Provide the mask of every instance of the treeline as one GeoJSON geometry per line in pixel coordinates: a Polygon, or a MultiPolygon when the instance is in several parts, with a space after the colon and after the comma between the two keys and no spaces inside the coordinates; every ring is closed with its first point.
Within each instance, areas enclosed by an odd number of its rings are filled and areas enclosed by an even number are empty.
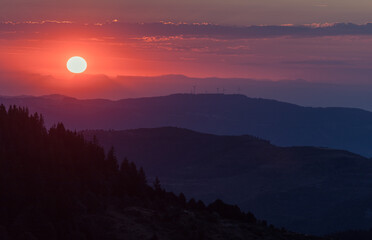
{"type": "Polygon", "coordinates": [[[203,202],[190,199],[188,202],[183,194],[177,196],[173,193],[167,192],[162,188],[158,179],[153,183],[148,183],[143,169],[126,159],[119,165],[113,148],[106,155],[103,149],[94,140],[90,142],[85,140],[81,134],[65,129],[63,124],[59,123],[48,130],[44,125],[43,117],[37,113],[30,114],[28,109],[12,106],[8,110],[0,104],[0,238],[7,239],[80,239],[103,239],[97,234],[92,234],[77,221],[82,214],[98,214],[106,211],[112,201],[117,201],[122,206],[139,206],[166,212],[166,216],[170,219],[174,218],[170,209],[195,211],[208,212],[212,216],[216,213],[222,217],[246,222],[254,224],[266,224],[257,221],[252,213],[244,213],[236,206],[229,205],[218,200],[206,207],[203,202]]]}

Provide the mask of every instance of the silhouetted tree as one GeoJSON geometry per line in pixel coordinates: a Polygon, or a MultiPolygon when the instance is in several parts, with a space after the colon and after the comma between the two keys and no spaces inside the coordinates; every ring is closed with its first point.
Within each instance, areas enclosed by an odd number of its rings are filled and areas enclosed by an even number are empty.
{"type": "Polygon", "coordinates": [[[115,152],[114,147],[111,147],[109,151],[108,152],[106,160],[107,162],[107,172],[108,174],[112,174],[117,172],[119,168],[116,156],[115,157],[115,152]]]}
{"type": "Polygon", "coordinates": [[[153,184],[154,190],[157,192],[161,192],[162,190],[159,178],[157,177],[156,177],[153,184]]]}
{"type": "Polygon", "coordinates": [[[141,167],[139,170],[138,175],[139,185],[146,185],[147,183],[147,181],[145,173],[143,168],[141,167]]]}
{"type": "Polygon", "coordinates": [[[197,204],[195,199],[193,198],[191,198],[188,203],[189,204],[187,204],[190,209],[196,209],[197,208],[197,204]]]}
{"type": "Polygon", "coordinates": [[[203,201],[199,200],[198,201],[196,205],[196,208],[199,210],[204,210],[206,207],[203,201]]]}
{"type": "Polygon", "coordinates": [[[243,213],[238,206],[234,205],[230,205],[223,202],[222,200],[218,199],[212,203],[207,208],[218,213],[220,216],[231,219],[243,220],[247,220],[246,214],[243,213]]]}
{"type": "Polygon", "coordinates": [[[182,207],[185,207],[186,205],[186,198],[184,194],[182,193],[180,193],[178,199],[179,197],[179,201],[182,207]]]}

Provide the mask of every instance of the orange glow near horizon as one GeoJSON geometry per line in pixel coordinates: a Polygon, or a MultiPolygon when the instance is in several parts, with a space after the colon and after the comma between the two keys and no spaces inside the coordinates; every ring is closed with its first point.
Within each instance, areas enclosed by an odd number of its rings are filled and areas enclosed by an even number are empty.
{"type": "MultiPolygon", "coordinates": [[[[227,76],[239,72],[233,69],[229,70],[223,59],[211,58],[215,62],[211,63],[208,55],[193,50],[187,51],[182,50],[182,45],[179,50],[177,45],[183,44],[182,38],[173,37],[157,39],[139,38],[127,36],[125,30],[117,36],[112,33],[107,33],[98,26],[85,29],[79,25],[79,29],[75,29],[73,24],[54,24],[50,26],[46,24],[33,24],[25,27],[41,27],[43,32],[24,36],[20,30],[20,36],[13,39],[12,33],[7,33],[10,39],[0,37],[0,65],[9,71],[19,71],[56,77],[62,79],[71,79],[71,74],[66,69],[66,63],[71,56],[82,56],[90,64],[83,75],[105,75],[110,77],[123,76],[155,76],[171,74],[179,74],[204,77],[215,76],[227,76]]],[[[57,85],[67,85],[65,81],[57,85]]],[[[252,78],[254,71],[249,70],[252,78]]],[[[189,44],[189,40],[184,41],[189,44]]]]}
{"type": "MultiPolygon", "coordinates": [[[[371,64],[369,48],[372,36],[336,36],[292,38],[284,36],[268,38],[219,38],[207,37],[202,34],[197,37],[186,37],[180,33],[167,35],[162,24],[155,25],[160,29],[158,36],[152,36],[150,29],[141,29],[143,25],[123,25],[107,24],[103,26],[48,23],[36,24],[3,24],[4,31],[0,31],[0,73],[5,84],[0,95],[27,94],[33,95],[53,93],[84,97],[102,96],[105,90],[104,96],[110,96],[110,91],[119,96],[132,96],[147,89],[148,94],[171,93],[173,88],[180,92],[187,92],[189,87],[195,84],[194,79],[184,83],[186,87],[176,88],[180,82],[171,78],[153,78],[148,82],[127,76],[157,76],[175,74],[205,78],[211,77],[228,78],[241,78],[279,80],[286,79],[304,79],[312,81],[322,81],[338,79],[348,80],[348,76],[365,76],[371,64]],[[84,74],[76,75],[66,70],[66,62],[73,56],[82,56],[89,65],[84,74]],[[355,64],[349,64],[350,59],[355,59],[355,64]],[[350,45],[350,40],[359,44],[350,45]],[[357,71],[356,66],[364,71],[357,71]],[[8,89],[14,89],[8,93],[8,89]]],[[[210,89],[223,88],[218,85],[218,79],[210,89]]],[[[173,25],[171,29],[179,27],[183,30],[184,26],[173,25]]],[[[192,25],[191,30],[197,25],[192,25]]],[[[204,25],[201,29],[208,28],[204,25]]]]}
{"type": "MultiPolygon", "coordinates": [[[[14,39],[12,33],[4,33],[10,36],[2,38],[0,33],[0,63],[7,71],[24,72],[46,76],[52,76],[59,79],[64,79],[62,83],[53,82],[59,86],[71,87],[82,84],[73,81],[71,73],[66,70],[66,63],[71,56],[82,56],[90,64],[83,75],[103,75],[111,77],[122,76],[155,76],[171,74],[181,74],[189,76],[202,77],[218,76],[223,77],[241,77],[249,73],[249,77],[258,78],[257,71],[251,68],[245,68],[245,72],[238,71],[239,65],[226,65],[228,55],[216,57],[205,52],[204,46],[197,46],[209,44],[208,40],[204,40],[200,43],[193,39],[188,40],[181,37],[150,38],[144,37],[138,38],[127,34],[124,28],[122,33],[113,31],[107,33],[101,26],[91,26],[86,28],[82,25],[49,23],[36,23],[25,27],[31,34],[22,35],[21,31],[13,33],[19,36],[14,39]],[[194,41],[198,45],[190,47],[181,45],[186,44],[194,45],[194,41]],[[35,31],[40,29],[40,33],[35,31]]],[[[108,24],[107,28],[112,27],[108,24]]]]}
{"type": "Polygon", "coordinates": [[[103,74],[108,76],[127,75],[151,75],[164,74],[165,72],[157,71],[156,64],[149,62],[146,58],[142,59],[142,53],[136,53],[135,49],[131,50],[125,49],[125,46],[116,46],[112,45],[87,41],[52,41],[44,40],[40,41],[24,40],[10,41],[0,40],[0,61],[1,65],[9,71],[22,71],[45,75],[51,75],[62,78],[67,78],[71,77],[70,73],[66,71],[66,63],[71,56],[84,56],[84,58],[89,64],[89,68],[83,73],[88,74],[103,74]],[[152,71],[154,68],[156,71],[152,71]]]}

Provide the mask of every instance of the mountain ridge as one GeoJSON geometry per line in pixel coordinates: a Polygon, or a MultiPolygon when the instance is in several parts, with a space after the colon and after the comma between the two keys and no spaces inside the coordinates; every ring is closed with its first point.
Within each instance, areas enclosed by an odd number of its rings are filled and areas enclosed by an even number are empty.
{"type": "Polygon", "coordinates": [[[270,140],[274,144],[282,146],[318,146],[349,150],[365,156],[372,156],[372,147],[370,141],[372,137],[372,113],[364,110],[351,108],[323,108],[303,107],[293,104],[259,98],[250,98],[243,95],[203,94],[177,94],[168,96],[134,99],[124,99],[116,101],[98,99],[80,100],[73,98],[52,97],[14,98],[0,98],[0,102],[8,106],[14,104],[27,107],[32,111],[43,114],[47,126],[51,126],[60,120],[70,129],[82,130],[87,129],[113,129],[117,130],[143,128],[154,128],[166,126],[180,127],[202,132],[220,135],[238,135],[247,134],[270,140]]]}

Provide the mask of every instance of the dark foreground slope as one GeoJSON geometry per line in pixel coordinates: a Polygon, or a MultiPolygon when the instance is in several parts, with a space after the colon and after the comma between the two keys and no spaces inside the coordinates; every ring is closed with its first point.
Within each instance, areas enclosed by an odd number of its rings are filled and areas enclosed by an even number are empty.
{"type": "Polygon", "coordinates": [[[271,100],[249,98],[242,95],[202,94],[195,95],[191,94],[179,94],[170,96],[121,100],[117,101],[101,100],[80,100],[56,95],[40,97],[32,97],[0,98],[0,103],[27,106],[33,112],[38,112],[44,115],[48,126],[58,121],[63,121],[67,128],[80,130],[85,129],[115,129],[119,130],[139,128],[149,128],[169,126],[180,127],[207,133],[227,135],[237,135],[248,134],[267,139],[275,144],[285,146],[321,146],[347,150],[367,156],[372,156],[372,113],[358,109],[344,108],[316,108],[304,107],[271,100]]]}
{"type": "Polygon", "coordinates": [[[372,160],[346,151],[312,147],[277,147],[266,141],[250,136],[220,136],[200,133],[184,129],[174,128],[158,128],[121,131],[87,131],[83,133],[89,140],[95,135],[100,143],[106,148],[114,145],[120,158],[127,157],[144,168],[150,177],[159,176],[167,189],[177,192],[183,192],[187,195],[210,202],[218,197],[230,203],[237,204],[245,210],[252,210],[257,216],[275,224],[303,233],[324,234],[343,230],[367,228],[372,227],[372,160]]]}
{"type": "Polygon", "coordinates": [[[199,239],[317,239],[312,237],[296,234],[266,226],[265,222],[258,221],[251,213],[244,213],[236,206],[227,205],[218,200],[206,207],[201,201],[191,200],[187,202],[183,195],[177,196],[172,193],[164,191],[157,181],[153,188],[146,184],[146,178],[142,169],[138,170],[134,164],[127,161],[118,166],[112,150],[106,156],[103,149],[94,143],[85,141],[82,136],[67,130],[60,124],[48,130],[44,128],[42,118],[36,114],[30,116],[27,110],[13,107],[6,111],[4,107],[0,107],[0,239],[33,240],[37,239],[60,240],[82,240],[91,239],[95,240],[138,239],[178,239],[182,240],[199,239]]]}

